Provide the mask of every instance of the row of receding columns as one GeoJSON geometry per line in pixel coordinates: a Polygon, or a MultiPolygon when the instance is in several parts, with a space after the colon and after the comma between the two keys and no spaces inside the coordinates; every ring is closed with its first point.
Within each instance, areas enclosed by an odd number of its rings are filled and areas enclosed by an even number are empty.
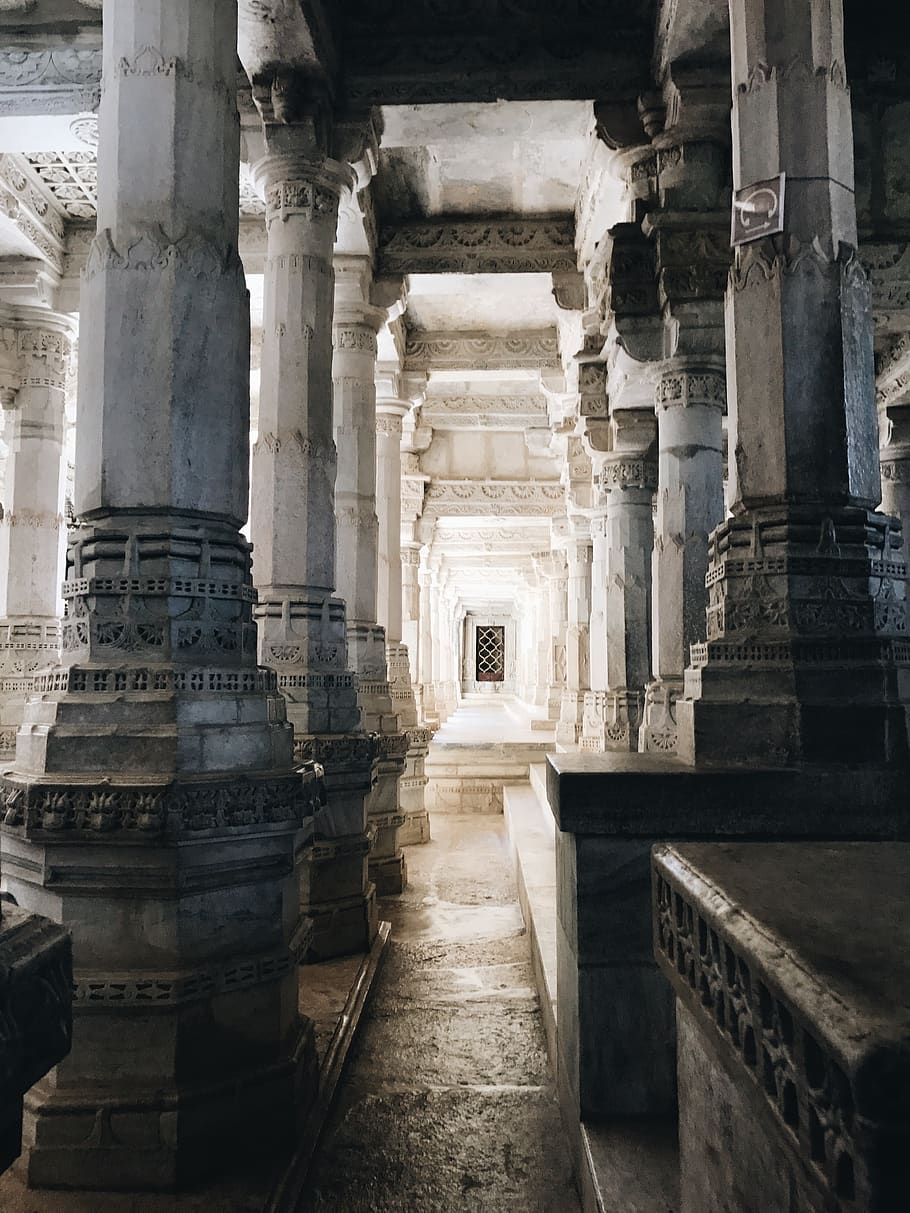
{"type": "Polygon", "coordinates": [[[421,763],[427,740],[405,702],[401,723],[392,697],[377,581],[380,539],[375,503],[383,506],[386,628],[403,686],[400,623],[392,604],[400,574],[392,450],[381,452],[382,487],[376,487],[375,332],[385,313],[371,304],[364,263],[334,262],[337,209],[356,183],[345,158],[332,157],[331,114],[278,88],[257,87],[266,144],[254,171],[265,198],[268,229],[259,424],[249,494],[249,303],[238,251],[237,0],[142,0],[105,12],[98,225],[83,279],[74,526],[69,535],[62,624],[56,620],[64,382],[72,335],[69,320],[6,308],[0,316],[0,402],[13,423],[0,538],[5,705],[19,713],[15,755],[3,785],[3,880],[21,906],[64,924],[74,937],[74,1049],[27,1097],[23,1174],[34,1186],[169,1189],[289,1144],[316,1088],[314,1031],[297,1010],[299,962],[369,947],[376,930],[375,885],[399,889],[405,875],[400,843],[427,837],[421,763]],[[10,682],[38,658],[24,705],[12,704],[10,682]],[[407,803],[394,786],[401,772],[412,776],[407,803]],[[241,534],[250,501],[253,548],[241,534]],[[153,129],[153,145],[129,135],[153,129]]]}

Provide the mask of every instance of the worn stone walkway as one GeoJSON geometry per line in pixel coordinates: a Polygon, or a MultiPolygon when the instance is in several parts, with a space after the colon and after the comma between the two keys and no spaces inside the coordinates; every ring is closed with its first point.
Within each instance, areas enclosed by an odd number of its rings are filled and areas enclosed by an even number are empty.
{"type": "Polygon", "coordinates": [[[393,921],[392,938],[313,1169],[300,1213],[577,1213],[578,1205],[548,1065],[527,940],[518,905],[501,815],[434,816],[432,844],[408,849],[409,886],[404,896],[382,902],[382,916],[393,921]]]}

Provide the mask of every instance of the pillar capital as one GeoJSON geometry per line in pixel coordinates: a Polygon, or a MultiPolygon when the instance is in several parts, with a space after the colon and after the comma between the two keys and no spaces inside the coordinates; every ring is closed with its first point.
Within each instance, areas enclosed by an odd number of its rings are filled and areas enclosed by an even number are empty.
{"type": "Polygon", "coordinates": [[[285,222],[292,218],[330,227],[334,238],[339,201],[343,192],[354,189],[355,175],[350,166],[301,148],[271,152],[254,164],[251,169],[253,183],[263,196],[266,206],[266,223],[270,226],[276,219],[285,222]]]}
{"type": "Polygon", "coordinates": [[[657,372],[656,403],[658,410],[699,407],[724,411],[726,407],[726,392],[725,369],[722,360],[688,358],[670,359],[661,365],[657,372]]]}

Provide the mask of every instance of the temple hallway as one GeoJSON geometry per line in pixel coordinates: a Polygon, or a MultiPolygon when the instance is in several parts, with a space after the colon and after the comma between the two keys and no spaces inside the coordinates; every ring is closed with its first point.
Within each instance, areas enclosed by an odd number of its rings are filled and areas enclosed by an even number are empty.
{"type": "Polygon", "coordinates": [[[552,744],[555,724],[544,719],[544,708],[530,710],[524,703],[505,697],[487,697],[471,696],[463,698],[455,711],[434,734],[432,745],[436,749],[455,745],[508,744],[552,744]]]}
{"type": "Polygon", "coordinates": [[[380,915],[392,921],[392,937],[313,1168],[301,1213],[575,1213],[579,1210],[549,1069],[528,944],[517,900],[502,816],[475,813],[434,817],[432,843],[408,849],[409,886],[403,896],[383,901],[380,915]]]}

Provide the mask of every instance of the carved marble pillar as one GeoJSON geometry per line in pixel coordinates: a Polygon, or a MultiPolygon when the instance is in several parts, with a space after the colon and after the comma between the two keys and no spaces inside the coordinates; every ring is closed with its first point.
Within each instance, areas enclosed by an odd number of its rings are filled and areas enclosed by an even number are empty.
{"type": "Polygon", "coordinates": [[[425,545],[420,549],[418,570],[419,602],[418,691],[419,702],[418,706],[421,724],[432,729],[439,726],[439,718],[436,709],[435,688],[433,680],[433,574],[430,567],[429,548],[425,545]]]}
{"type": "Polygon", "coordinates": [[[61,645],[58,606],[63,495],[63,451],[66,381],[72,348],[73,322],[67,317],[31,308],[15,311],[3,307],[0,311],[0,376],[7,386],[5,411],[9,447],[0,520],[0,750],[10,754],[15,750],[17,726],[21,723],[31,673],[57,659],[61,645]]]}
{"type": "Polygon", "coordinates": [[[564,750],[576,748],[580,740],[583,726],[585,693],[589,688],[589,636],[591,605],[591,574],[592,546],[589,520],[584,517],[570,519],[570,530],[566,545],[567,575],[567,604],[565,688],[562,696],[560,716],[556,732],[557,749],[564,750]]]}
{"type": "Polygon", "coordinates": [[[406,595],[404,586],[401,538],[401,449],[402,419],[410,409],[410,402],[392,397],[377,397],[377,513],[379,520],[379,620],[386,628],[386,650],[392,700],[399,723],[409,739],[404,769],[399,780],[399,804],[405,819],[399,833],[401,845],[410,845],[430,841],[429,818],[425,805],[424,792],[427,780],[424,768],[430,737],[427,730],[419,726],[413,686],[409,650],[402,637],[404,600],[407,595],[409,611],[413,609],[413,576],[416,572],[416,549],[407,550],[409,582],[406,595]]]}
{"type": "Polygon", "coordinates": [[[23,1175],[34,1186],[168,1190],[294,1141],[298,1106],[314,1075],[313,1026],[298,1017],[296,962],[309,937],[298,910],[294,855],[305,817],[312,816],[273,673],[257,668],[249,545],[239,532],[248,511],[249,309],[238,250],[237,6],[234,0],[194,0],[191,21],[184,0],[119,0],[105,9],[97,235],[92,243],[82,283],[75,507],[67,564],[61,664],[36,674],[3,793],[3,880],[20,905],[62,923],[73,936],[75,1002],[72,1052],[27,1095],[23,1175]]]}
{"type": "Polygon", "coordinates": [[[643,709],[644,691],[651,674],[651,600],[652,558],[654,539],[653,498],[657,480],[657,464],[644,452],[618,451],[597,456],[599,491],[605,498],[604,538],[603,669],[595,671],[592,661],[592,691],[586,698],[585,728],[582,748],[596,751],[636,749],[643,709]]]}
{"type": "Polygon", "coordinates": [[[567,609],[568,571],[564,550],[554,549],[545,568],[547,578],[548,604],[549,648],[547,694],[547,718],[555,725],[559,720],[563,694],[566,684],[566,635],[568,623],[567,609]]]}
{"type": "Polygon", "coordinates": [[[655,679],[648,685],[639,742],[641,751],[675,753],[678,743],[676,703],[683,690],[683,674],[689,659],[690,646],[704,638],[705,579],[708,563],[708,536],[724,516],[722,415],[726,400],[723,367],[712,360],[681,357],[663,365],[657,384],[658,477],[655,548],[657,553],[653,607],[655,679]]]}
{"type": "Polygon", "coordinates": [[[318,126],[301,113],[299,123],[278,121],[268,93],[259,96],[268,153],[253,169],[267,202],[268,253],[265,268],[263,341],[258,439],[253,450],[251,529],[256,555],[254,574],[259,596],[257,612],[261,661],[275,669],[293,729],[295,756],[323,764],[328,802],[315,817],[314,834],[301,854],[301,904],[315,926],[309,955],[319,958],[367,949],[376,933],[375,888],[368,878],[369,835],[365,810],[372,791],[375,750],[373,739],[363,731],[355,676],[348,664],[345,603],[334,595],[336,538],[334,509],[336,454],[333,438],[332,333],[334,292],[333,245],[340,194],[352,185],[352,170],[329,157],[313,135],[318,126]]]}
{"type": "Polygon", "coordinates": [[[386,311],[369,304],[371,265],[367,257],[336,255],[333,376],[337,475],[335,486],[337,590],[346,603],[349,663],[358,679],[358,699],[366,731],[376,736],[378,756],[373,790],[368,805],[368,825],[374,835],[368,871],[380,895],[401,893],[406,881],[406,868],[398,836],[405,820],[399,802],[399,784],[409,740],[400,728],[392,700],[387,666],[385,629],[378,624],[379,524],[377,513],[376,417],[376,369],[377,333],[385,319],[386,311]]]}
{"type": "Polygon", "coordinates": [[[730,422],[734,442],[732,518],[720,525],[711,540],[707,642],[694,650],[679,711],[681,756],[690,761],[719,760],[779,765],[836,763],[878,766],[907,763],[905,571],[896,521],[873,510],[881,495],[874,385],[871,298],[868,278],[857,255],[851,104],[845,77],[842,0],[818,0],[796,7],[785,0],[731,0],[734,160],[734,184],[737,188],[787,173],[783,236],[767,236],[738,247],[727,295],[730,422]]]}

